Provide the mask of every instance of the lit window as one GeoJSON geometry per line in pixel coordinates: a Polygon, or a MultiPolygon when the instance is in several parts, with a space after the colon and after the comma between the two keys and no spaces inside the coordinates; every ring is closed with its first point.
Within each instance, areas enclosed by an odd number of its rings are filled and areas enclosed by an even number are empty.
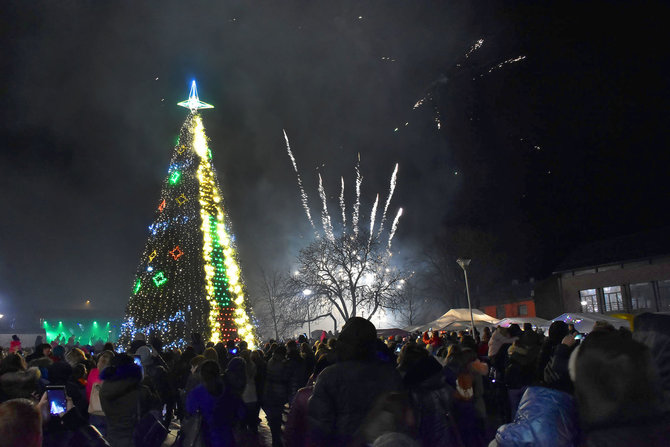
{"type": "Polygon", "coordinates": [[[630,286],[631,303],[632,310],[641,309],[650,309],[655,306],[653,306],[653,291],[652,284],[648,282],[644,283],[632,284],[630,286]]]}
{"type": "Polygon", "coordinates": [[[666,312],[670,311],[670,280],[664,280],[658,281],[659,295],[659,311],[666,312]]]}
{"type": "Polygon", "coordinates": [[[519,306],[518,304],[518,312],[519,316],[528,316],[527,305],[523,304],[520,304],[519,306]]]}
{"type": "Polygon", "coordinates": [[[586,289],[579,292],[580,296],[582,312],[599,313],[599,309],[597,296],[596,289],[586,289]]]}
{"type": "Polygon", "coordinates": [[[606,312],[617,311],[624,311],[623,301],[622,294],[620,286],[613,286],[609,287],[604,287],[603,289],[605,309],[606,312]]]}

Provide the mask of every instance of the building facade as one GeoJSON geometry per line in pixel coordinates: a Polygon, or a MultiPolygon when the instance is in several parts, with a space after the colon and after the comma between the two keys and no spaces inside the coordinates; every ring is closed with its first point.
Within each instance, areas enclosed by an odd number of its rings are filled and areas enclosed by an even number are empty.
{"type": "Polygon", "coordinates": [[[580,248],[554,272],[563,312],[625,313],[660,312],[670,312],[670,232],[667,228],[593,243],[580,248]]]}
{"type": "Polygon", "coordinates": [[[670,257],[664,258],[651,258],[646,260],[602,265],[568,271],[558,272],[559,289],[565,312],[626,313],[632,313],[670,311],[670,257]]]}

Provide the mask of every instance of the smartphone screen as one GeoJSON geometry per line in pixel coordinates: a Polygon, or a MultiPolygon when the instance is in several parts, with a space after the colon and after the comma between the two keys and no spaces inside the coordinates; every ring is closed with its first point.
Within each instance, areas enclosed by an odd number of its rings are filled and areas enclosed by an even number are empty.
{"type": "Polygon", "coordinates": [[[65,391],[65,386],[47,386],[47,397],[49,404],[50,414],[55,415],[59,415],[65,413],[67,408],[67,403],[65,391]]]}
{"type": "Polygon", "coordinates": [[[136,365],[141,367],[142,365],[141,360],[141,356],[137,355],[134,355],[134,362],[136,365]]]}

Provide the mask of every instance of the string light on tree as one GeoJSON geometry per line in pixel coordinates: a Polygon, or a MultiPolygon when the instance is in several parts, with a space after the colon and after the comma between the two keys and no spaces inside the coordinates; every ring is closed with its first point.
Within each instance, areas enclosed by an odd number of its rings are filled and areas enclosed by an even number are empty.
{"type": "Polygon", "coordinates": [[[138,267],[122,330],[122,343],[129,343],[137,332],[157,332],[167,347],[182,347],[189,343],[192,333],[200,333],[204,339],[214,342],[242,339],[255,348],[255,328],[251,322],[253,318],[242,278],[233,237],[230,233],[227,217],[224,213],[223,200],[199,109],[214,107],[199,100],[196,86],[193,82],[188,100],[178,103],[191,111],[182,128],[174,149],[154,221],[149,227],[149,237],[138,267]]]}

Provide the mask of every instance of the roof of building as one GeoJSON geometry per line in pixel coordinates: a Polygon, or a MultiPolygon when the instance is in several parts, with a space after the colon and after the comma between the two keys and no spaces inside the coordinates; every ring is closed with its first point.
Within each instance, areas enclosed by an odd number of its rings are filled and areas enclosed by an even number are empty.
{"type": "Polygon", "coordinates": [[[481,307],[486,306],[506,304],[534,299],[534,289],[537,284],[534,280],[527,282],[521,282],[515,281],[503,283],[498,283],[485,292],[477,295],[475,299],[476,304],[481,307]]]}
{"type": "Polygon", "coordinates": [[[554,274],[573,270],[642,260],[666,256],[670,256],[670,228],[664,227],[633,234],[593,242],[582,246],[573,251],[569,256],[556,267],[554,274]]]}

